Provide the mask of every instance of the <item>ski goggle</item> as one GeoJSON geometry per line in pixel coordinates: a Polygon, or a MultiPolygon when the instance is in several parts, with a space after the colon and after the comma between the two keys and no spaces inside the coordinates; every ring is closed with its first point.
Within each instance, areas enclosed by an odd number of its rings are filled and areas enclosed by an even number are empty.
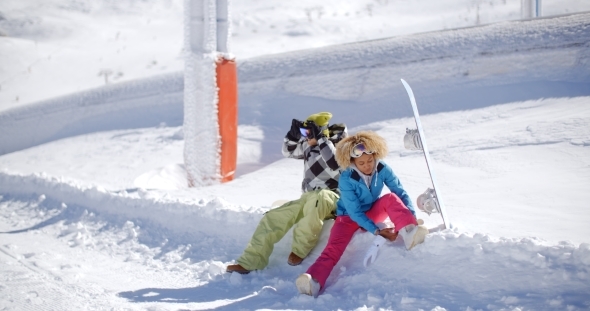
{"type": "Polygon", "coordinates": [[[307,137],[308,135],[308,129],[302,128],[300,128],[300,132],[303,137],[307,137]]]}
{"type": "Polygon", "coordinates": [[[363,153],[368,154],[373,154],[373,151],[368,151],[363,143],[358,143],[360,144],[356,144],[352,149],[350,153],[350,156],[353,158],[357,158],[361,156],[362,156],[363,153]]]}

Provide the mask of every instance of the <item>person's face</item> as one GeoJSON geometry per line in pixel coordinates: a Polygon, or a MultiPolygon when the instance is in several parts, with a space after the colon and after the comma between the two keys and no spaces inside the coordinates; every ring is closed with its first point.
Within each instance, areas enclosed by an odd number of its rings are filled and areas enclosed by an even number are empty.
{"type": "Polygon", "coordinates": [[[359,157],[357,158],[353,158],[353,162],[358,169],[365,175],[369,175],[373,172],[375,163],[374,155],[373,154],[369,154],[364,153],[359,157]]]}

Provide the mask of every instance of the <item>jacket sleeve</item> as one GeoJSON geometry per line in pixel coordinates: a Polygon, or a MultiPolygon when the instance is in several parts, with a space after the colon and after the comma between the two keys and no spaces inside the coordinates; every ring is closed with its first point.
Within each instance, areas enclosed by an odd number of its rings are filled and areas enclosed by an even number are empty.
{"type": "Polygon", "coordinates": [[[347,213],[351,218],[354,221],[361,227],[371,233],[374,233],[378,228],[373,221],[366,216],[365,212],[361,210],[361,206],[356,187],[358,184],[353,182],[349,174],[342,174],[339,181],[339,188],[341,192],[340,200],[343,202],[341,203],[345,208],[347,213]]]}
{"type": "Polygon", "coordinates": [[[414,216],[416,215],[414,205],[413,207],[412,201],[409,195],[405,190],[402,185],[399,179],[395,174],[389,165],[382,162],[384,164],[384,168],[379,174],[383,176],[384,182],[391,192],[397,195],[402,201],[407,208],[411,211],[414,216]]]}
{"type": "Polygon", "coordinates": [[[284,157],[288,158],[303,159],[304,157],[304,151],[307,145],[307,142],[303,140],[295,141],[290,140],[286,137],[285,137],[283,142],[282,149],[282,153],[284,157]]]}

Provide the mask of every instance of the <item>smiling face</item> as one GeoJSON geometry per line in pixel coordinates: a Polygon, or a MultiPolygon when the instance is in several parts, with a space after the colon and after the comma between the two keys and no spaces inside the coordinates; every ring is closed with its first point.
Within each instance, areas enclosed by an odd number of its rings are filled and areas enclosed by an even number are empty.
{"type": "Polygon", "coordinates": [[[355,165],[362,173],[366,175],[370,175],[373,172],[374,168],[376,162],[373,154],[369,154],[363,153],[360,157],[356,158],[352,158],[352,160],[355,165]]]}

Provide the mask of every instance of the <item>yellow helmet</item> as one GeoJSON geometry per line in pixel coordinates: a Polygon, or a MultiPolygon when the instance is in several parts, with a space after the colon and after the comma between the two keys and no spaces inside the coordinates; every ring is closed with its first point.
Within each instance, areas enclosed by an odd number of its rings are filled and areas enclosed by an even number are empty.
{"type": "MultiPolygon", "coordinates": [[[[329,112],[321,112],[313,114],[306,118],[306,121],[313,121],[314,123],[320,127],[323,133],[326,137],[329,137],[329,132],[328,127],[329,121],[332,117],[332,114],[329,112]]],[[[307,126],[306,122],[303,122],[304,126],[307,126]]]]}

